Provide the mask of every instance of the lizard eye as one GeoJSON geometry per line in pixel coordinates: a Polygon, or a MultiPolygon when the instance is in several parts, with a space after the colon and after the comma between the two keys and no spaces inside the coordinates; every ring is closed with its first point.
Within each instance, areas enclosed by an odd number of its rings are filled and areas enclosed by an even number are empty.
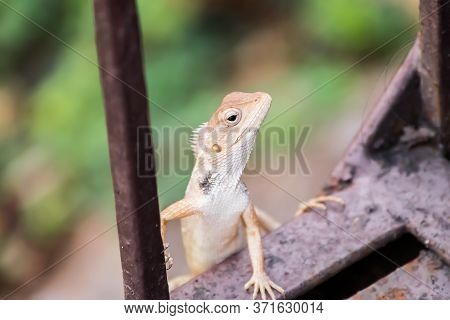
{"type": "Polygon", "coordinates": [[[224,120],[227,126],[234,126],[238,124],[241,119],[241,111],[237,109],[230,109],[226,111],[224,115],[224,120]]]}

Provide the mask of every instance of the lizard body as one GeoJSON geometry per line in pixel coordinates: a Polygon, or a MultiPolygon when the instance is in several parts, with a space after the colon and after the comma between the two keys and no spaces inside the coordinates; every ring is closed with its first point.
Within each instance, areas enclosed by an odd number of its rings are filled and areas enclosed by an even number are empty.
{"type": "MultiPolygon", "coordinates": [[[[161,231],[164,242],[167,222],[174,219],[182,218],[182,235],[188,263],[193,275],[200,273],[223,260],[230,255],[248,245],[253,271],[252,277],[245,285],[245,290],[254,285],[253,296],[254,300],[260,292],[264,300],[267,294],[274,299],[273,289],[283,293],[283,289],[271,281],[265,272],[261,236],[261,231],[270,229],[270,219],[261,213],[257,213],[249,198],[247,189],[241,178],[255,141],[258,130],[270,108],[271,98],[268,94],[260,92],[252,93],[233,92],[227,95],[209,121],[194,132],[192,143],[196,161],[184,198],[165,209],[161,214],[161,231]]],[[[167,255],[166,260],[169,268],[173,260],[167,255]]]]}

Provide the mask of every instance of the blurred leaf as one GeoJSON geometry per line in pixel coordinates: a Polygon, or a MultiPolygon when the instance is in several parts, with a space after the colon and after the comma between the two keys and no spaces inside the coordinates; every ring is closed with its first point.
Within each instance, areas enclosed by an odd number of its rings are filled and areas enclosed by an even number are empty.
{"type": "Polygon", "coordinates": [[[25,230],[30,238],[39,245],[49,245],[53,243],[57,237],[70,230],[69,222],[74,220],[71,219],[73,211],[73,203],[69,200],[71,196],[59,189],[58,191],[50,194],[43,199],[24,208],[23,223],[25,230]]]}
{"type": "Polygon", "coordinates": [[[23,82],[30,82],[48,71],[54,57],[63,46],[47,32],[54,33],[59,37],[67,40],[73,33],[80,9],[88,3],[75,0],[57,1],[59,0],[46,1],[44,5],[41,1],[16,0],[14,1],[6,1],[8,5],[0,4],[0,51],[2,55],[0,62],[0,82],[18,79],[23,82]]]}
{"type": "MultiPolygon", "coordinates": [[[[390,1],[382,0],[378,1],[356,0],[331,0],[323,1],[307,0],[304,5],[299,7],[299,18],[302,23],[303,27],[307,29],[313,42],[323,44],[326,48],[340,52],[355,54],[365,53],[402,33],[415,22],[409,14],[401,7],[397,4],[390,1]]],[[[396,39],[386,48],[382,51],[391,50],[396,47],[395,43],[399,43],[400,39],[396,39]]],[[[415,33],[415,28],[406,32],[406,37],[413,37],[415,33]]]]}
{"type": "Polygon", "coordinates": [[[162,44],[166,45],[180,39],[194,18],[198,9],[199,1],[170,0],[157,1],[137,0],[139,16],[144,42],[153,45],[162,44]]]}

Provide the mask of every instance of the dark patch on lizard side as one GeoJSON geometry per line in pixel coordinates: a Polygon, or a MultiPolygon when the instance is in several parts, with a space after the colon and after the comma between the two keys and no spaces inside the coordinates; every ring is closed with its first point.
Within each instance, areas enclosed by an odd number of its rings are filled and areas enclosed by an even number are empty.
{"type": "Polygon", "coordinates": [[[210,192],[213,182],[212,176],[212,172],[210,170],[204,177],[199,179],[199,188],[204,192],[202,193],[207,194],[210,192]]]}
{"type": "Polygon", "coordinates": [[[247,185],[243,182],[241,182],[242,190],[244,193],[248,195],[248,189],[247,185]]]}

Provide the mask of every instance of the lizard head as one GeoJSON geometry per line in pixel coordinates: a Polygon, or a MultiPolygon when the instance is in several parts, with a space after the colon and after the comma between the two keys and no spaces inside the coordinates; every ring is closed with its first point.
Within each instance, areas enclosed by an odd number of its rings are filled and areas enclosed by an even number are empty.
{"type": "Polygon", "coordinates": [[[227,150],[240,143],[245,141],[252,144],[261,125],[269,110],[272,100],[269,94],[261,92],[252,93],[232,92],[224,97],[219,107],[209,120],[205,126],[204,137],[205,149],[219,154],[220,153],[227,150]]]}
{"type": "Polygon", "coordinates": [[[209,120],[194,131],[191,138],[192,148],[197,159],[197,168],[198,174],[202,177],[200,183],[200,188],[205,189],[206,180],[210,185],[212,179],[217,179],[217,175],[227,176],[226,181],[235,183],[239,180],[249,158],[259,129],[269,110],[272,98],[266,93],[260,92],[252,93],[232,92],[224,97],[221,104],[209,120]]]}

